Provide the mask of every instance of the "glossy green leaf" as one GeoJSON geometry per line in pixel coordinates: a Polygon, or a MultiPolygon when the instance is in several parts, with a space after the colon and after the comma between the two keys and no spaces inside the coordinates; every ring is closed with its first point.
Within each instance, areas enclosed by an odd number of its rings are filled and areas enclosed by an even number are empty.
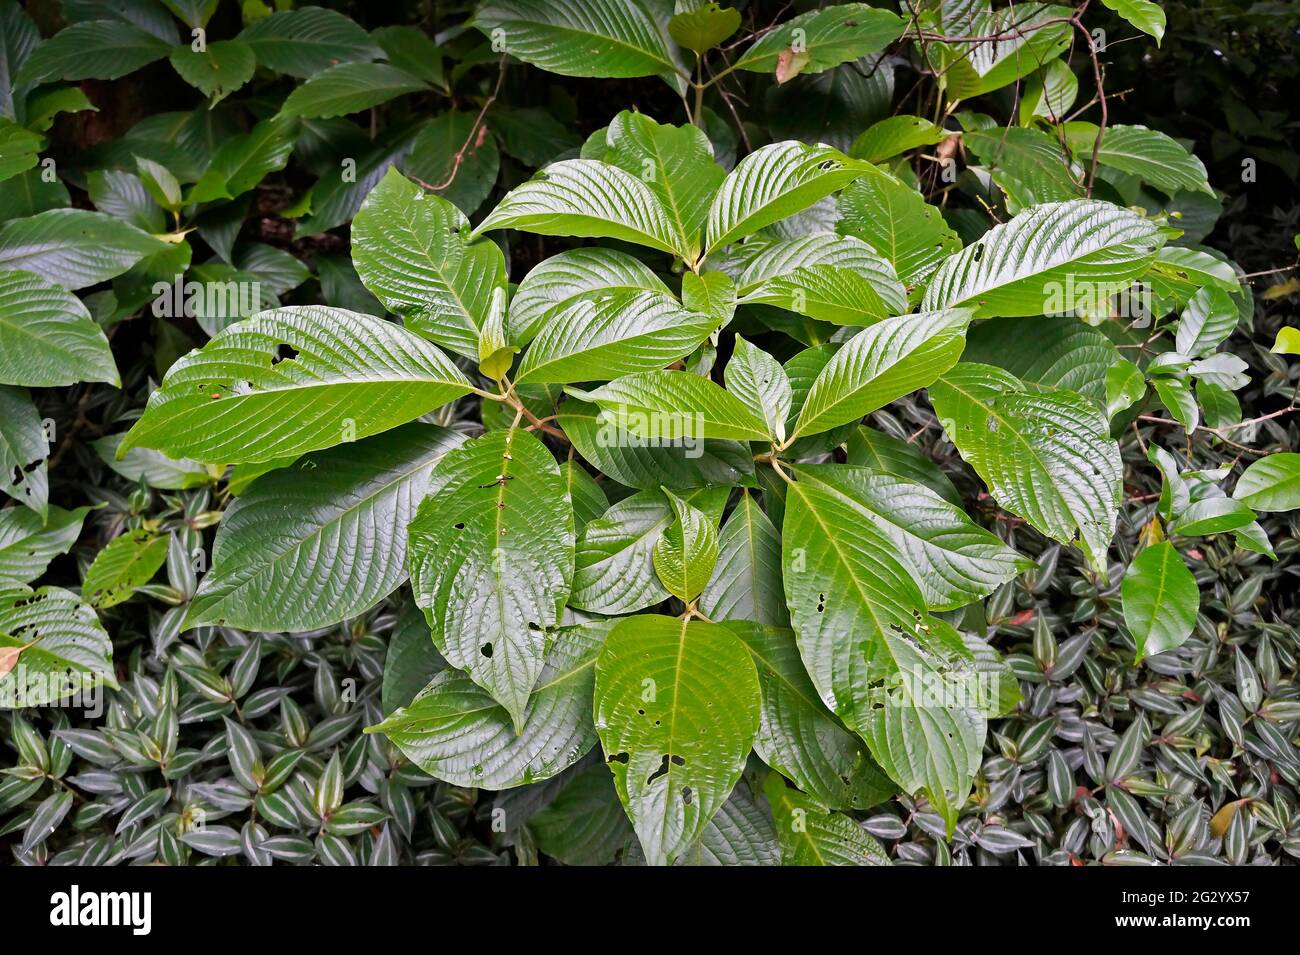
{"type": "Polygon", "coordinates": [[[48,508],[49,492],[47,462],[50,452],[50,445],[45,423],[26,389],[0,385],[0,491],[17,500],[43,518],[48,508]]]}
{"type": "Polygon", "coordinates": [[[214,105],[240,89],[252,79],[256,63],[256,56],[252,47],[240,40],[220,40],[208,44],[201,52],[184,45],[173,47],[169,56],[170,62],[182,79],[199,90],[214,105]]]}
{"type": "Polygon", "coordinates": [[[896,14],[861,3],[848,3],[802,14],[780,24],[749,47],[734,64],[734,68],[756,72],[771,72],[777,70],[780,56],[797,45],[795,52],[807,58],[799,72],[814,74],[882,50],[902,34],[906,23],[896,14]]]}
{"type": "Polygon", "coordinates": [[[67,553],[80,536],[84,519],[91,508],[85,507],[68,510],[52,506],[44,517],[29,509],[11,507],[0,510],[0,587],[8,589],[24,585],[41,576],[49,562],[58,555],[67,553]]]}
{"type": "Polygon", "coordinates": [[[1122,607],[1125,622],[1136,643],[1138,664],[1147,656],[1164,652],[1181,646],[1191,634],[1195,625],[1200,596],[1195,579],[1178,552],[1168,541],[1162,541],[1142,551],[1128,567],[1121,586],[1122,607]]]}
{"type": "Polygon", "coordinates": [[[696,599],[711,577],[718,557],[718,535],[715,521],[702,511],[666,489],[665,494],[674,512],[674,519],[654,545],[652,557],[656,575],[669,593],[689,605],[696,599]]]}
{"type": "Polygon", "coordinates": [[[112,643],[92,609],[71,592],[57,587],[42,587],[35,590],[23,588],[0,591],[0,648],[23,648],[12,671],[0,677],[0,708],[19,708],[48,705],[79,691],[92,694],[94,682],[110,689],[117,689],[112,662],[112,643]]]}
{"type": "Polygon", "coordinates": [[[572,506],[558,466],[547,448],[528,432],[514,428],[489,432],[448,452],[434,470],[429,491],[410,525],[409,565],[416,602],[424,610],[439,649],[450,664],[463,670],[505,708],[519,729],[523,724],[528,700],[542,670],[550,630],[557,626],[572,585],[575,539],[572,506]]]}
{"type": "MultiPolygon", "coordinates": [[[[34,274],[45,282],[75,290],[119,276],[145,257],[167,248],[163,242],[130,225],[102,213],[75,209],[53,209],[28,218],[14,219],[0,226],[0,271],[19,270],[34,274]]],[[[7,276],[4,287],[7,295],[22,291],[27,279],[7,276]]],[[[44,292],[38,296],[46,299],[52,293],[44,292]]]]}
{"type": "Polygon", "coordinates": [[[1255,510],[1268,511],[1288,511],[1300,508],[1300,454],[1293,452],[1276,452],[1252,462],[1238,481],[1232,496],[1255,510]]]}
{"type": "Polygon", "coordinates": [[[870,866],[893,865],[883,847],[850,816],[827,808],[816,799],[790,788],[779,774],[773,773],[768,778],[764,788],[773,816],[782,854],[782,864],[786,866],[870,866]]]}
{"type": "Polygon", "coordinates": [[[144,530],[126,532],[115,538],[100,551],[86,572],[82,587],[83,598],[90,606],[102,609],[121,603],[130,598],[135,589],[149,582],[166,561],[168,542],[167,537],[144,530]]]}
{"type": "Polygon", "coordinates": [[[759,720],[760,696],[756,670],[744,645],[723,627],[645,614],[624,619],[612,629],[596,664],[595,725],[619,794],[650,864],[671,864],[692,846],[735,787],[754,740],[759,720]]]}
{"type": "Polygon", "coordinates": [[[621,430],[645,437],[673,440],[713,438],[745,441],[769,438],[768,425],[761,415],[740,399],[708,379],[685,371],[650,371],[623,376],[589,392],[567,389],[575,397],[600,407],[604,416],[621,430]]]}
{"type": "Polygon", "coordinates": [[[378,59],[382,52],[361,27],[343,14],[323,7],[310,6],[295,10],[276,12],[267,17],[253,21],[236,38],[253,48],[259,66],[295,77],[310,78],[338,64],[378,59]]]}

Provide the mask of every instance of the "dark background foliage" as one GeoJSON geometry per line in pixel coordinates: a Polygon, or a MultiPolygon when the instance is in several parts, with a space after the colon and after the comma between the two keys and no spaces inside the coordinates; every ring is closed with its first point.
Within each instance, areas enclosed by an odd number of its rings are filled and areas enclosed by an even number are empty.
{"type": "MultiPolygon", "coordinates": [[[[407,763],[383,738],[360,733],[378,717],[388,642],[412,620],[402,592],[367,616],[314,634],[251,634],[215,627],[180,633],[177,609],[194,590],[194,572],[177,552],[158,583],[102,615],[114,641],[120,691],[103,722],[48,708],[0,716],[0,836],[17,864],[245,861],[498,864],[543,861],[525,821],[554,792],[546,784],[499,795],[435,783],[407,763]],[[201,814],[205,828],[181,836],[201,814]]],[[[1293,863],[1300,855],[1300,756],[1291,736],[1300,717],[1296,654],[1300,654],[1300,511],[1263,518],[1279,558],[1273,562],[1214,538],[1202,548],[1195,574],[1205,596],[1194,636],[1181,649],[1134,668],[1132,643],[1119,631],[1118,583],[1102,586],[1076,557],[1021,526],[1006,527],[1007,536],[1039,565],[988,601],[989,634],[1021,677],[1026,703],[1014,716],[992,723],[984,767],[951,843],[938,816],[901,798],[859,816],[899,862],[972,864],[1166,860],[1293,863]]],[[[1204,242],[1232,254],[1264,292],[1289,280],[1300,222],[1297,4],[1209,0],[1165,3],[1169,29],[1159,49],[1098,4],[1086,21],[1110,31],[1105,63],[1113,122],[1144,123],[1193,144],[1222,195],[1223,213],[1204,242]]],[[[178,552],[209,542],[225,498],[211,490],[167,491],[125,479],[107,467],[90,442],[120,429],[173,359],[204,339],[197,328],[143,314],[113,326],[111,338],[124,389],[92,384],[38,393],[40,411],[56,421],[60,440],[50,462],[51,499],[68,506],[99,503],[76,548],[53,564],[46,578],[75,589],[95,552],[124,529],[146,526],[175,532],[178,552]]],[[[493,198],[630,106],[668,123],[685,121],[678,99],[658,80],[574,80],[514,64],[502,76],[480,33],[460,30],[470,4],[330,3],[369,29],[392,23],[418,24],[445,47],[455,107],[472,115],[496,92],[484,121],[501,146],[493,198]]],[[[776,89],[765,76],[729,85],[731,104],[711,102],[724,142],[851,135],[905,102],[911,112],[929,94],[912,68],[900,61],[893,69],[892,99],[869,95],[883,80],[855,66],[776,89]]],[[[82,84],[98,111],[60,117],[49,154],[72,169],[155,112],[194,109],[200,98],[163,61],[116,81],[82,84]]],[[[313,273],[282,296],[287,303],[358,293],[320,264],[347,250],[347,226],[296,239],[291,208],[317,175],[301,155],[252,193],[239,237],[287,250],[313,273]]],[[[1251,364],[1253,384],[1240,394],[1246,419],[1285,407],[1296,386],[1294,369],[1268,350],[1281,324],[1295,324],[1296,294],[1257,295],[1254,326],[1238,331],[1232,350],[1251,364]]],[[[1001,520],[918,401],[875,415],[876,426],[911,436],[944,465],[985,523],[1001,520]]],[[[1127,508],[1116,551],[1129,556],[1159,488],[1145,476],[1125,492],[1147,508],[1127,508]]],[[[509,250],[514,281],[563,242],[524,236],[509,250]]],[[[1300,447],[1295,418],[1266,422],[1253,444],[1268,449],[1300,447]]],[[[787,5],[766,1],[744,5],[746,32],[788,15],[787,5]]],[[[1240,452],[1208,441],[1191,449],[1200,468],[1229,464],[1240,452]]],[[[213,38],[233,35],[240,27],[239,4],[223,3],[208,28],[213,38]]],[[[35,0],[27,8],[47,36],[59,23],[59,3],[35,0]]],[[[445,110],[449,102],[432,94],[401,108],[414,115],[445,110]]],[[[291,81],[259,78],[254,93],[273,101],[291,81]]],[[[395,110],[382,114],[378,138],[412,117],[395,110]]],[[[1141,451],[1130,437],[1124,453],[1137,461],[1141,451]]]]}

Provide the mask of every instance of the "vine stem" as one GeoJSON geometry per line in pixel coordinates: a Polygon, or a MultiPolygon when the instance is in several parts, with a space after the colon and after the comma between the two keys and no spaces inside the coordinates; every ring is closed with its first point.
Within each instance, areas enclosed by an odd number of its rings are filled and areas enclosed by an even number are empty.
{"type": "Polygon", "coordinates": [[[507,67],[506,57],[504,54],[499,61],[498,76],[494,88],[477,115],[466,139],[453,158],[452,166],[446,178],[439,183],[431,184],[414,176],[409,177],[425,189],[435,192],[445,190],[455,181],[467,153],[479,136],[479,131],[487,112],[496,100],[502,87],[507,67]]]}

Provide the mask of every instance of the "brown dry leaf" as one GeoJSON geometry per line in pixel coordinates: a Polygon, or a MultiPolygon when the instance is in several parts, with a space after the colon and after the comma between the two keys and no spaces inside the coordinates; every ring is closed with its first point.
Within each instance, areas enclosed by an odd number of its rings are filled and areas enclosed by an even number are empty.
{"type": "Polygon", "coordinates": [[[6,647],[0,648],[0,679],[9,674],[15,667],[21,654],[38,642],[40,637],[25,645],[14,647],[6,647]]]}
{"type": "Polygon", "coordinates": [[[1215,813],[1210,822],[1210,833],[1216,838],[1223,838],[1229,826],[1234,815],[1238,809],[1252,801],[1248,799],[1239,799],[1225,804],[1215,813]]]}
{"type": "Polygon", "coordinates": [[[791,48],[787,48],[779,53],[775,73],[775,77],[778,85],[783,84],[797,76],[808,63],[811,55],[806,51],[797,53],[791,48]]]}

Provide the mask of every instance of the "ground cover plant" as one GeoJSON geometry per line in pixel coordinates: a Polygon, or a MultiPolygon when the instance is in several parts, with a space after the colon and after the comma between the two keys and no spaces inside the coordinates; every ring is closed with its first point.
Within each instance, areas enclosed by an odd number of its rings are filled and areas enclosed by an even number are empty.
{"type": "Polygon", "coordinates": [[[1294,11],[1117,0],[1073,6],[966,2],[723,5],[685,0],[489,0],[476,6],[174,2],[0,2],[0,620],[0,829],[16,863],[631,864],[756,865],[1286,863],[1300,854],[1297,652],[1297,213],[1292,115],[1294,11]],[[1183,128],[1182,111],[1210,89],[1217,105],[1183,128]],[[1154,70],[1176,82],[1143,91],[1154,70]]]}

